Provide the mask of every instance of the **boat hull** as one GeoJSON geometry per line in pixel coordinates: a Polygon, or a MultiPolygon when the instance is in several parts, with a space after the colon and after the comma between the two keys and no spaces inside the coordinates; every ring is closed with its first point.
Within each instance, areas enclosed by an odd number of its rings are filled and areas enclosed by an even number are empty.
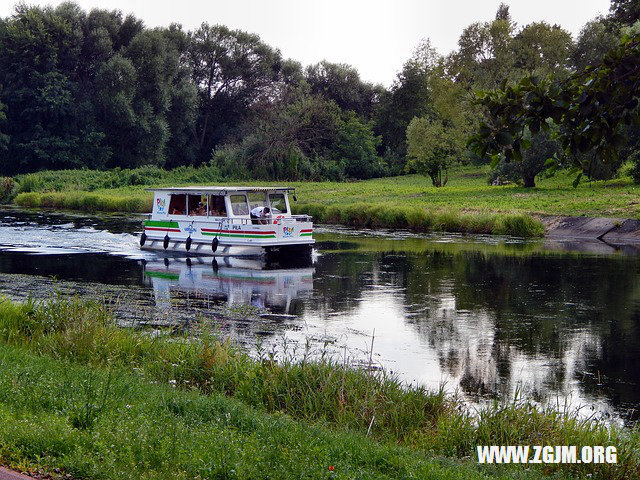
{"type": "Polygon", "coordinates": [[[269,256],[310,254],[315,240],[310,240],[295,243],[263,245],[257,244],[234,244],[220,240],[214,252],[212,245],[214,241],[200,241],[192,240],[190,247],[187,251],[187,244],[186,239],[169,240],[165,248],[165,243],[163,238],[147,238],[144,244],[140,246],[142,250],[157,251],[177,254],[198,256],[202,255],[211,256],[256,256],[265,255],[269,256]]]}
{"type": "Polygon", "coordinates": [[[141,249],[195,255],[224,256],[228,255],[297,254],[309,252],[315,241],[312,237],[313,225],[306,217],[287,217],[279,218],[265,224],[242,218],[213,218],[209,220],[168,218],[157,221],[153,216],[144,222],[144,231],[140,239],[141,249]]]}

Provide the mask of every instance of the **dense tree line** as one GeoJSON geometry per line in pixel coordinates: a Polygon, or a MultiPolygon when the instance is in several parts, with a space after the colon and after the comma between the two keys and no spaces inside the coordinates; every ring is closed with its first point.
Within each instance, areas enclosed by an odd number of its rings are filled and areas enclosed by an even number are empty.
{"type": "MultiPolygon", "coordinates": [[[[136,17],[98,8],[87,12],[72,2],[55,7],[16,6],[14,14],[0,21],[0,173],[7,175],[44,169],[136,167],[150,165],[168,168],[209,163],[228,178],[327,179],[368,178],[416,171],[430,176],[435,186],[447,183],[446,168],[453,162],[489,162],[486,151],[467,149],[467,139],[491,118],[486,106],[478,103],[473,92],[503,88],[504,82],[515,83],[524,76],[563,81],[601,60],[620,43],[621,29],[633,24],[639,15],[634,1],[613,0],[609,16],[589,21],[575,41],[561,26],[538,22],[520,27],[510,17],[508,6],[501,5],[493,21],[473,23],[463,31],[456,50],[445,57],[437,53],[425,39],[388,88],[363,81],[354,67],[325,61],[305,67],[264,43],[257,35],[206,23],[190,32],[178,25],[149,29],[136,17]]],[[[538,144],[517,168],[499,164],[500,174],[533,185],[548,156],[564,158],[565,153],[555,138],[563,126],[552,122],[543,133],[527,132],[522,144],[538,144]]],[[[593,175],[608,176],[615,168],[594,168],[600,158],[591,151],[574,155],[593,175]]],[[[625,134],[634,142],[638,136],[631,127],[625,134]]]]}
{"type": "Polygon", "coordinates": [[[195,31],[186,32],[178,25],[153,29],[146,28],[141,20],[120,12],[95,9],[87,13],[74,3],[65,3],[55,8],[18,5],[13,15],[0,21],[0,82],[2,86],[0,112],[0,163],[4,175],[44,169],[134,167],[145,165],[172,167],[217,162],[226,175],[271,178],[365,178],[386,174],[385,164],[378,154],[381,138],[373,132],[373,111],[383,89],[362,81],[356,70],[346,65],[323,62],[303,69],[299,63],[282,58],[280,52],[263,43],[257,35],[205,23],[195,31]]]}

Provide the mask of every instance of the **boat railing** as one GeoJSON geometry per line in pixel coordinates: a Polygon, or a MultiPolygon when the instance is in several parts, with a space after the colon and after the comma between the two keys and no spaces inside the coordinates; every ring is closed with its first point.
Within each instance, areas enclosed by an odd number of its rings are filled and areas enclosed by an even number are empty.
{"type": "MultiPolygon", "coordinates": [[[[274,225],[279,225],[283,223],[306,222],[312,222],[312,216],[308,215],[275,216],[263,219],[255,219],[240,217],[222,217],[186,215],[175,216],[169,215],[167,220],[172,221],[182,221],[203,222],[226,225],[247,225],[251,224],[274,225]]],[[[148,220],[152,219],[152,214],[144,214],[143,217],[148,220]]]]}
{"type": "Polygon", "coordinates": [[[312,217],[307,215],[293,215],[291,216],[276,216],[269,218],[262,219],[240,218],[223,218],[220,220],[212,220],[210,216],[207,221],[212,221],[215,223],[221,222],[226,225],[247,225],[251,224],[256,225],[256,224],[267,225],[279,225],[284,223],[307,222],[311,222],[312,217]]]}
{"type": "Polygon", "coordinates": [[[299,215],[293,215],[290,217],[288,218],[291,218],[298,222],[311,222],[312,220],[312,216],[308,215],[301,214],[299,215]]]}

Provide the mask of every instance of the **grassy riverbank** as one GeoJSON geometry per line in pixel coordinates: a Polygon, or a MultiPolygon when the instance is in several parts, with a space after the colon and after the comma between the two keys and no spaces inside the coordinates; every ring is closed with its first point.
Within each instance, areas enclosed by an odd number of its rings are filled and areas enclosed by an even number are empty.
{"type": "Polygon", "coordinates": [[[475,465],[475,445],[615,445],[618,450],[618,465],[547,465],[544,471],[564,476],[592,474],[596,478],[636,478],[640,472],[640,432],[609,427],[594,421],[580,418],[573,412],[541,410],[521,401],[488,407],[473,416],[459,401],[441,392],[430,392],[418,387],[403,385],[383,373],[359,371],[337,362],[306,360],[297,362],[264,354],[257,361],[207,332],[203,323],[192,336],[152,336],[145,332],[118,328],[109,312],[101,305],[52,298],[50,302],[21,304],[4,301],[0,306],[0,461],[13,465],[27,465],[48,470],[62,468],[78,478],[261,478],[478,478],[486,475],[510,478],[534,478],[544,470],[533,467],[532,471],[517,465],[481,469],[475,465]],[[333,473],[328,472],[328,464],[337,466],[333,473]]]}
{"type": "MultiPolygon", "coordinates": [[[[495,187],[487,185],[485,172],[479,167],[453,170],[447,187],[433,188],[425,177],[414,175],[345,183],[325,182],[287,182],[296,187],[300,202],[295,205],[295,210],[312,213],[318,222],[370,227],[404,228],[419,231],[442,231],[540,236],[543,232],[542,224],[531,216],[544,215],[577,215],[640,218],[640,188],[626,176],[606,182],[583,182],[576,188],[572,188],[572,175],[560,173],[553,177],[540,179],[536,188],[528,189],[512,185],[495,187]]],[[[206,167],[201,169],[185,169],[167,172],[151,169],[152,174],[133,171],[103,172],[80,171],[44,172],[18,177],[16,204],[27,207],[47,207],[86,211],[150,212],[152,196],[143,189],[152,185],[218,184],[234,184],[247,182],[216,182],[215,172],[206,167]]]]}
{"type": "Polygon", "coordinates": [[[475,479],[486,478],[471,464],[424,457],[411,449],[376,443],[359,433],[333,432],[319,426],[313,427],[280,414],[266,414],[238,401],[219,395],[207,395],[175,389],[166,385],[154,385],[120,369],[88,368],[29,354],[22,350],[0,346],[0,462],[22,470],[50,473],[68,474],[75,479],[176,479],[213,478],[246,479],[275,478],[279,479],[368,478],[373,479],[412,478],[475,479]]]}

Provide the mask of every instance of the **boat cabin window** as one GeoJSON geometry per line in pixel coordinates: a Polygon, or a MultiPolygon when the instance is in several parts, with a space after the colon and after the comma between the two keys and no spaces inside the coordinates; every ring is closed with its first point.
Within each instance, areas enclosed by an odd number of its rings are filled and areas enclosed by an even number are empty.
{"type": "Polygon", "coordinates": [[[209,195],[209,215],[217,217],[227,217],[225,201],[225,197],[220,195],[209,195]]]}
{"type": "Polygon", "coordinates": [[[232,210],[234,215],[249,215],[249,207],[247,201],[246,195],[230,195],[232,210]]]}
{"type": "Polygon", "coordinates": [[[171,194],[170,198],[169,211],[169,215],[186,215],[186,194],[171,194]]]}
{"type": "Polygon", "coordinates": [[[248,192],[249,206],[250,210],[255,209],[253,208],[267,206],[265,193],[259,192],[248,192]]]}
{"type": "Polygon", "coordinates": [[[269,200],[273,214],[287,213],[287,207],[284,194],[269,194],[269,200]]]}
{"type": "Polygon", "coordinates": [[[188,211],[190,216],[207,216],[207,196],[198,194],[199,195],[188,194],[188,211]]]}

